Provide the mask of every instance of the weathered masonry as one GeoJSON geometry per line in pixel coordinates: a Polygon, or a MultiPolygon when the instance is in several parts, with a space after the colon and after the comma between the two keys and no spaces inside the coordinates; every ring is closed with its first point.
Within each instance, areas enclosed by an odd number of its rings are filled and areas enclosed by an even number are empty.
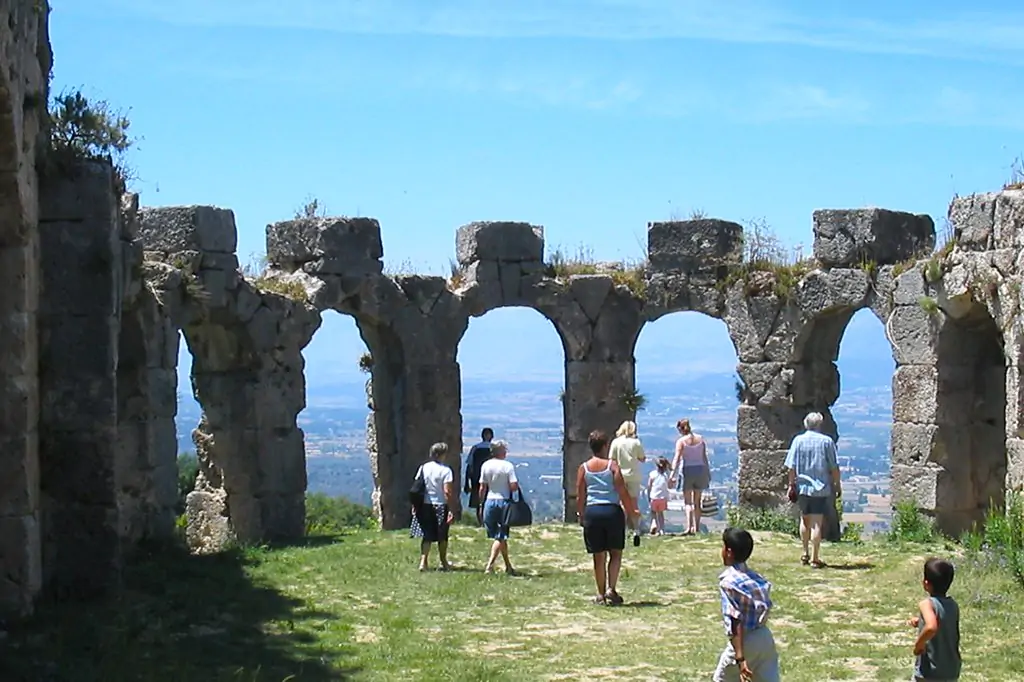
{"type": "MultiPolygon", "coordinates": [[[[27,613],[40,593],[86,595],[116,586],[124,556],[144,540],[168,538],[174,526],[178,335],[193,355],[192,390],[204,410],[193,436],[201,464],[199,482],[187,501],[188,542],[196,552],[216,551],[232,538],[248,541],[287,539],[303,534],[306,476],[303,434],[295,419],[305,404],[303,352],[328,308],[353,317],[374,359],[368,388],[367,444],[375,480],[374,505],[385,529],[408,524],[408,482],[432,441],[447,441],[457,471],[461,449],[460,373],[455,354],[470,318],[507,305],[533,307],[551,322],[562,341],[565,356],[564,467],[569,475],[586,455],[586,433],[595,428],[613,429],[633,412],[635,343],[643,324],[675,311],[696,311],[724,320],[736,349],[742,399],[737,411],[741,500],[754,506],[783,504],[783,454],[808,410],[828,412],[841,391],[835,362],[841,337],[854,312],[868,308],[884,323],[897,367],[893,377],[892,486],[896,499],[912,500],[950,533],[965,529],[1024,482],[1021,292],[1024,276],[1024,190],[957,198],[949,209],[955,238],[937,253],[932,219],[878,208],[814,212],[814,259],[794,267],[742,262],[742,226],[722,219],[653,223],[648,227],[648,260],[641,272],[563,277],[544,260],[544,229],[524,223],[476,222],[457,230],[458,278],[383,275],[381,230],[375,219],[322,218],[287,221],[267,226],[268,271],[252,279],[240,273],[233,213],[216,207],[139,208],[138,196],[117,194],[109,164],[86,161],[58,169],[37,160],[50,57],[45,14],[34,0],[0,0],[9,21],[0,22],[0,283],[0,615],[27,613]]],[[[564,476],[566,519],[574,514],[574,477],[564,476]]]]}

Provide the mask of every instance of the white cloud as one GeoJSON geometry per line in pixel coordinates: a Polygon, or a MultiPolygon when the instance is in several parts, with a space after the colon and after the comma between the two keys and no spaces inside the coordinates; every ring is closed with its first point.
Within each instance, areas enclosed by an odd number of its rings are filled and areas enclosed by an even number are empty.
{"type": "Polygon", "coordinates": [[[931,55],[939,57],[1024,62],[1024,12],[967,11],[951,15],[928,16],[927,4],[913,21],[885,22],[854,14],[835,15],[835,5],[818,5],[820,16],[790,11],[769,0],[513,0],[498,2],[489,0],[324,0],[139,0],[90,0],[91,11],[98,14],[112,10],[144,15],[169,23],[329,31],[343,34],[420,35],[493,38],[584,38],[610,40],[697,39],[734,43],[787,44],[866,53],[931,55]]]}

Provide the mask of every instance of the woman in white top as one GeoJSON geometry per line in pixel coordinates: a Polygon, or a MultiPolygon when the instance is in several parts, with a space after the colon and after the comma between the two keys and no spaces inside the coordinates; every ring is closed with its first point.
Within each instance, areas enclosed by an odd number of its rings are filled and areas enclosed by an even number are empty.
{"type": "Polygon", "coordinates": [[[429,554],[432,543],[436,542],[438,546],[441,570],[446,571],[452,569],[447,559],[447,551],[450,526],[453,520],[454,496],[453,472],[450,467],[439,462],[448,452],[447,444],[439,442],[432,445],[429,452],[430,460],[422,465],[417,472],[416,478],[422,477],[425,485],[424,504],[419,507],[413,507],[413,517],[411,529],[411,536],[422,538],[419,571],[427,570],[429,554]]]}
{"type": "Polygon", "coordinates": [[[677,480],[680,474],[684,496],[684,504],[687,520],[687,534],[699,534],[701,517],[701,492],[710,486],[710,468],[707,456],[706,443],[701,435],[693,432],[688,419],[681,419],[676,423],[680,436],[675,445],[675,455],[672,468],[677,480]]]}
{"type": "MultiPolygon", "coordinates": [[[[642,476],[640,464],[646,461],[646,457],[642,444],[637,435],[637,428],[634,421],[624,421],[616,432],[616,436],[611,443],[609,453],[609,459],[617,463],[630,496],[634,503],[638,500],[642,483],[642,476]]],[[[634,545],[639,545],[640,521],[640,516],[627,515],[627,525],[634,530],[634,545]]]]}
{"type": "Polygon", "coordinates": [[[513,495],[520,490],[514,467],[507,459],[507,443],[501,439],[491,443],[492,457],[483,464],[480,471],[479,499],[485,503],[477,509],[478,519],[486,528],[487,537],[493,540],[489,558],[485,568],[485,573],[492,573],[499,554],[503,558],[507,575],[517,575],[510,561],[508,549],[509,527],[505,525],[505,515],[513,495]]]}

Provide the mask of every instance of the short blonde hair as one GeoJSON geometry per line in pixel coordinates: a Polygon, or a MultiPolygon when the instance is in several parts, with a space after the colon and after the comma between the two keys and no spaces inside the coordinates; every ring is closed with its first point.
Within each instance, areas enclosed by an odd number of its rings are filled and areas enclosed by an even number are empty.
{"type": "Polygon", "coordinates": [[[627,420],[620,425],[616,432],[617,437],[627,436],[630,437],[635,437],[637,433],[637,427],[635,422],[627,420]]]}

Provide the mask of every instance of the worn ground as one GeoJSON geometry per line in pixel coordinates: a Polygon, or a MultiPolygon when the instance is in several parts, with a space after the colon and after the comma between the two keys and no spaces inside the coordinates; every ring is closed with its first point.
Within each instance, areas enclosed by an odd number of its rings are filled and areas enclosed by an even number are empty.
{"type": "MultiPolygon", "coordinates": [[[[628,548],[620,591],[628,602],[620,608],[591,605],[592,581],[578,528],[554,525],[515,530],[512,553],[522,578],[481,573],[487,545],[479,529],[456,527],[451,549],[457,572],[416,573],[416,545],[403,533],[360,532],[299,547],[239,551],[218,557],[191,557],[165,552],[141,558],[127,570],[122,597],[89,605],[43,607],[34,621],[11,627],[0,643],[0,681],[255,680],[708,680],[724,642],[716,589],[720,543],[716,536],[647,538],[639,549],[628,548]]],[[[882,541],[826,546],[824,557],[833,567],[819,572],[798,565],[799,549],[789,537],[754,534],[758,542],[751,565],[775,582],[772,620],[786,682],[833,680],[901,680],[909,678],[913,632],[906,624],[921,596],[921,561],[929,554],[955,555],[952,546],[896,546],[882,541]]],[[[1024,590],[998,569],[962,559],[952,594],[961,602],[964,680],[1024,680],[1024,590]]]]}

